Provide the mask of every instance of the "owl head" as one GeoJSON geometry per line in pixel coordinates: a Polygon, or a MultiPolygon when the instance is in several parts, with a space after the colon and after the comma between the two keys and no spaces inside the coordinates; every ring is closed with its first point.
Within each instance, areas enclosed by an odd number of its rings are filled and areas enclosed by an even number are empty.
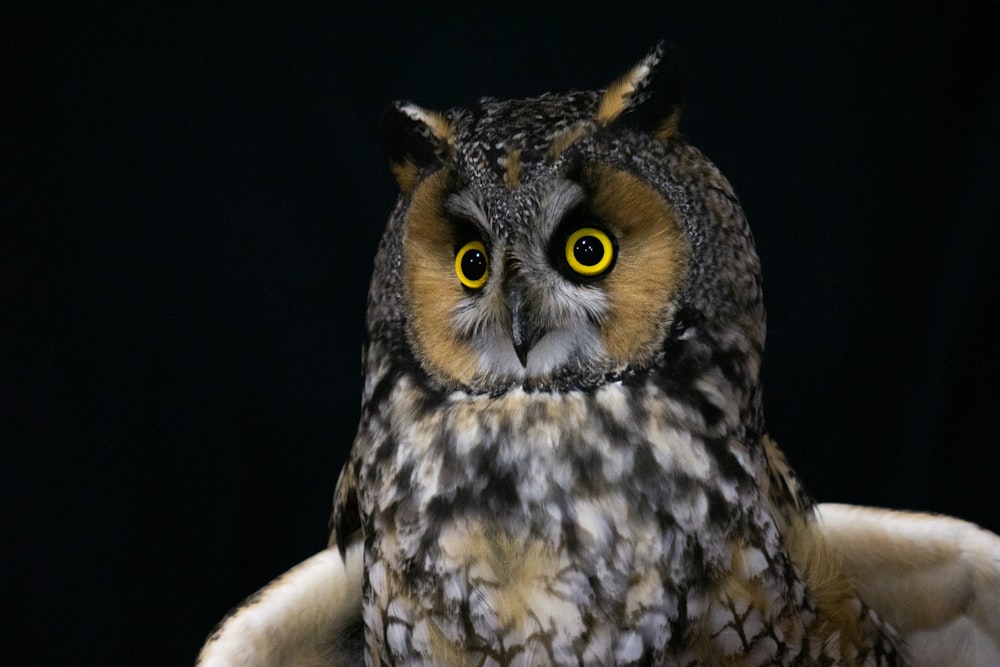
{"type": "Polygon", "coordinates": [[[401,191],[377,257],[368,318],[368,334],[397,364],[442,390],[497,394],[519,387],[529,390],[588,388],[655,372],[668,381],[695,383],[707,371],[729,373],[748,394],[755,389],[764,328],[758,260],[740,205],[723,175],[678,133],[683,83],[680,69],[660,45],[603,91],[577,91],[509,101],[482,99],[473,106],[440,113],[398,102],[387,111],[383,126],[384,150],[401,191]]]}

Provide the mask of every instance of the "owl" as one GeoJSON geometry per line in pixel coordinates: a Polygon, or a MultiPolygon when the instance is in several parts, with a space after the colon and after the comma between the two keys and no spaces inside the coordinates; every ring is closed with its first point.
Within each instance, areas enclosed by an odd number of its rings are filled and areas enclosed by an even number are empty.
{"type": "Polygon", "coordinates": [[[436,113],[405,102],[390,107],[383,124],[384,152],[401,191],[377,254],[367,313],[362,414],[354,446],[335,493],[330,546],[263,589],[225,620],[202,649],[202,665],[874,665],[1000,664],[1000,538],[960,520],[812,502],[766,431],[760,373],[766,325],[759,262],[741,205],[724,176],[678,132],[684,77],[660,45],[608,88],[514,100],[483,99],[471,107],[436,113]]]}

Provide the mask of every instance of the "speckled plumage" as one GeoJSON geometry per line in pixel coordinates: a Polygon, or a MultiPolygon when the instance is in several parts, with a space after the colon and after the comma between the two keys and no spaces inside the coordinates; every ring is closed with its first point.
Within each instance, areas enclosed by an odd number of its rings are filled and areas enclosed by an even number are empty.
{"type": "Polygon", "coordinates": [[[378,253],[368,309],[363,414],[352,454],[339,482],[332,539],[343,547],[359,527],[365,539],[364,620],[367,664],[423,665],[620,664],[894,664],[896,648],[879,621],[848,589],[833,603],[819,600],[787,540],[809,523],[810,503],[766,449],[759,374],[765,329],[759,265],[742,209],[723,175],[676,131],[681,91],[677,72],[658,48],[621,81],[602,92],[578,92],[512,101],[483,100],[472,107],[435,115],[411,105],[397,105],[386,119],[387,153],[403,188],[378,253]],[[551,261],[553,239],[580,206],[618,236],[617,265],[598,281],[574,280],[551,261]],[[490,284],[473,294],[423,255],[469,229],[485,241],[490,260],[490,284]],[[515,354],[521,334],[531,343],[525,360],[515,354]],[[664,249],[632,264],[629,257],[651,247],[664,249]]]}
{"type": "Polygon", "coordinates": [[[391,107],[384,124],[385,151],[401,192],[379,250],[369,299],[362,417],[354,447],[337,485],[330,545],[247,599],[212,632],[197,658],[199,667],[316,667],[336,665],[887,665],[992,667],[1000,663],[1000,537],[957,519],[842,505],[812,503],[764,427],[760,373],[765,328],[758,258],[741,208],[726,179],[678,133],[682,77],[658,48],[606,90],[507,101],[487,100],[442,114],[404,103],[391,107]]]}

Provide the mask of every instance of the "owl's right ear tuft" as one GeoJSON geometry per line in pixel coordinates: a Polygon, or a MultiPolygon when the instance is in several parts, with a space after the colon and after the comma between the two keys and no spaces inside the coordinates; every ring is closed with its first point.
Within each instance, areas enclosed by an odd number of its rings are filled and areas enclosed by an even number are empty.
{"type": "Polygon", "coordinates": [[[676,134],[683,104],[686,80],[685,69],[676,51],[661,41],[645,58],[618,80],[603,91],[597,116],[598,123],[608,127],[630,127],[664,140],[676,134]]]}
{"type": "Polygon", "coordinates": [[[392,172],[404,193],[411,193],[419,178],[420,174],[441,165],[448,155],[452,141],[452,129],[446,118],[440,113],[427,110],[408,102],[396,102],[388,108],[383,118],[381,131],[383,150],[392,172]]]}

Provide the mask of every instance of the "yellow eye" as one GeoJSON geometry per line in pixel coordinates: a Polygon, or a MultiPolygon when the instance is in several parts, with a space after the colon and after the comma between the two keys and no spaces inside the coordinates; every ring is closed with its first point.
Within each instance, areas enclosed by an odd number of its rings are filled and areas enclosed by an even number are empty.
{"type": "Polygon", "coordinates": [[[585,277],[593,277],[608,271],[614,260],[614,249],[612,241],[607,233],[599,229],[591,227],[583,227],[570,234],[565,243],[565,259],[571,270],[585,277]]]}
{"type": "Polygon", "coordinates": [[[460,248],[456,255],[455,262],[455,271],[462,284],[471,289],[479,289],[485,284],[489,275],[488,257],[484,245],[479,241],[470,241],[460,248]]]}

